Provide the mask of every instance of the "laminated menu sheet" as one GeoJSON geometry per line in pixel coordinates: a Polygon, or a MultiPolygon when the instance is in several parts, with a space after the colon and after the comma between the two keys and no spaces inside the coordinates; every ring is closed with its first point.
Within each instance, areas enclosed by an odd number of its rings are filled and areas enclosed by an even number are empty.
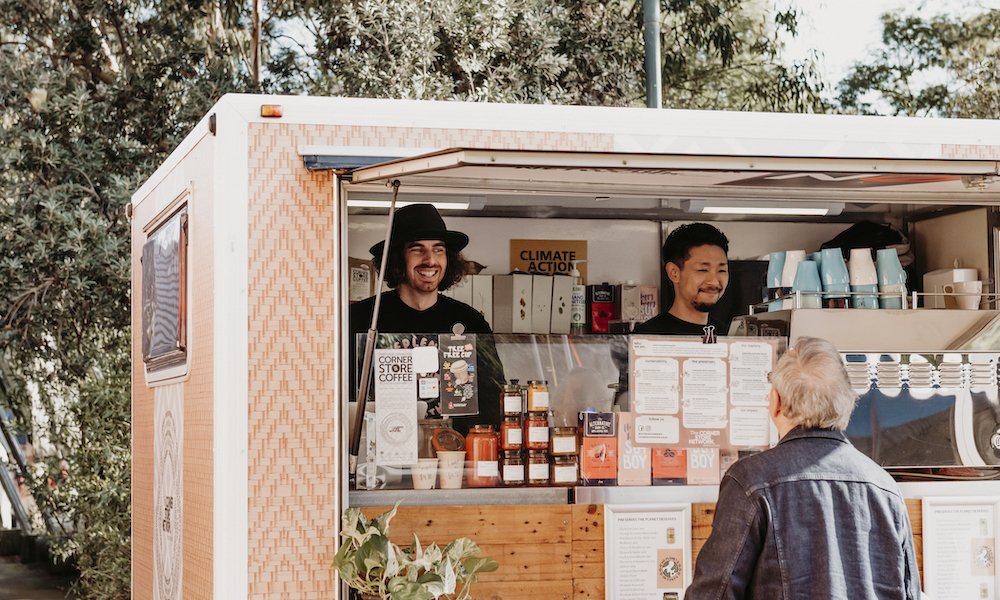
{"type": "Polygon", "coordinates": [[[606,504],[604,518],[605,582],[606,598],[610,600],[648,600],[666,598],[680,600],[693,575],[691,549],[691,504],[655,505],[618,505],[606,504]]]}
{"type": "Polygon", "coordinates": [[[639,446],[714,449],[715,453],[695,451],[694,456],[706,465],[714,459],[717,469],[719,449],[760,449],[770,446],[771,426],[767,413],[770,388],[768,375],[774,366],[778,352],[784,342],[782,338],[745,338],[719,337],[716,343],[704,344],[699,338],[667,336],[636,336],[630,338],[630,388],[633,392],[631,408],[635,420],[634,441],[639,446]]]}
{"type": "Polygon", "coordinates": [[[977,497],[924,497],[921,502],[922,506],[924,593],[935,600],[958,600],[975,599],[996,600],[1000,597],[996,559],[1000,547],[997,536],[997,526],[1000,515],[1000,496],[977,497]]]}

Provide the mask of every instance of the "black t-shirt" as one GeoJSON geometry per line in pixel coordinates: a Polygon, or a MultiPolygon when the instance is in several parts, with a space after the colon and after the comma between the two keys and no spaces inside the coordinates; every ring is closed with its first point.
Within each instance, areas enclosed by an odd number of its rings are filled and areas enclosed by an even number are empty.
{"type": "MultiPolygon", "coordinates": [[[[638,325],[633,329],[632,333],[637,334],[691,335],[704,336],[704,329],[706,325],[697,324],[680,319],[668,312],[664,312],[645,322],[638,325]]],[[[710,319],[707,325],[714,325],[716,335],[725,335],[719,325],[710,319]]]]}
{"type": "MultiPolygon", "coordinates": [[[[491,334],[492,330],[482,315],[471,306],[440,294],[436,303],[426,310],[416,310],[403,302],[397,292],[393,290],[382,294],[377,330],[380,333],[452,333],[455,323],[462,323],[465,333],[480,334],[491,334]]],[[[475,424],[489,424],[498,429],[501,419],[500,396],[504,380],[503,370],[493,338],[477,338],[476,349],[480,372],[479,397],[479,415],[453,417],[454,428],[464,435],[475,424]]],[[[374,296],[351,305],[350,312],[352,382],[355,371],[360,369],[356,352],[356,334],[366,334],[371,323],[375,300],[374,296]]],[[[357,385],[352,383],[352,398],[357,390],[357,385]]]]}

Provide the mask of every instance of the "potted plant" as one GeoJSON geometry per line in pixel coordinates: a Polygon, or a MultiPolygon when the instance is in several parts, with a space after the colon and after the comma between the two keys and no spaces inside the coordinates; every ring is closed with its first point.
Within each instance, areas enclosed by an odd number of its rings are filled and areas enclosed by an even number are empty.
{"type": "Polygon", "coordinates": [[[494,559],[479,556],[479,547],[469,538],[458,538],[442,548],[433,543],[423,548],[415,535],[412,547],[401,548],[389,540],[389,524],[398,507],[398,503],[392,509],[370,520],[357,508],[349,508],[344,513],[341,534],[341,546],[334,559],[334,565],[344,582],[366,599],[391,600],[429,600],[441,598],[452,600],[467,600],[470,596],[470,589],[480,573],[495,571],[499,567],[494,559]]]}

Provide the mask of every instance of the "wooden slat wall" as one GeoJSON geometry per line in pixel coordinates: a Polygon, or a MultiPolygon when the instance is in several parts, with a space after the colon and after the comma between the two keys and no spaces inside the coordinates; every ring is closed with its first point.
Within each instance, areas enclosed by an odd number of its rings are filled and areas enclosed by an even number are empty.
{"type": "MultiPolygon", "coordinates": [[[[481,600],[525,600],[543,598],[550,600],[599,600],[605,597],[604,580],[604,505],[529,505],[525,506],[456,506],[400,507],[390,526],[392,540],[399,545],[409,545],[415,533],[423,544],[435,542],[442,546],[457,537],[470,537],[481,546],[484,555],[494,558],[501,565],[496,572],[483,575],[475,585],[474,598],[481,600]]],[[[715,503],[693,503],[692,508],[692,558],[694,562],[710,533],[715,507],[715,503]]],[[[914,536],[915,547],[922,579],[922,516],[920,499],[909,499],[907,505],[914,536]]],[[[387,507],[370,507],[363,510],[370,517],[383,512],[387,507]]]]}

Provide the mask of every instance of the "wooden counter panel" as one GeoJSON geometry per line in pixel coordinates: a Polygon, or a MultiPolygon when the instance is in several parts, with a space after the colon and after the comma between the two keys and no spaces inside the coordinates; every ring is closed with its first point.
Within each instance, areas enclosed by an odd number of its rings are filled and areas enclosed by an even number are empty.
{"type": "Polygon", "coordinates": [[[573,540],[604,540],[604,505],[584,504],[576,504],[572,506],[573,540]]]}
{"type": "Polygon", "coordinates": [[[598,574],[598,578],[592,578],[574,579],[573,584],[573,596],[574,600],[603,600],[605,596],[604,577],[603,566],[598,574]]]}
{"type": "MultiPolygon", "coordinates": [[[[415,532],[423,544],[449,542],[458,537],[471,537],[478,545],[501,544],[533,544],[543,539],[547,543],[567,543],[571,542],[572,505],[541,505],[519,506],[490,505],[486,506],[440,506],[426,507],[400,506],[390,525],[391,538],[396,544],[409,545],[415,532]]],[[[390,507],[364,507],[364,513],[371,518],[385,511],[390,507]]]]}
{"type": "Polygon", "coordinates": [[[540,540],[535,544],[527,544],[480,545],[483,555],[491,557],[499,563],[497,572],[485,573],[480,577],[480,581],[541,581],[550,580],[567,581],[572,578],[572,543],[548,543],[540,540]]]}
{"type": "MultiPolygon", "coordinates": [[[[501,565],[497,572],[484,574],[475,587],[474,597],[478,600],[525,600],[541,598],[556,600],[599,600],[604,598],[604,505],[570,505],[400,507],[391,524],[392,540],[401,545],[411,544],[413,532],[419,536],[421,543],[447,542],[457,537],[468,536],[481,546],[484,555],[494,558],[501,565]]],[[[715,511],[714,503],[692,503],[692,561],[696,565],[697,557],[710,533],[715,511]]],[[[906,504],[913,531],[916,555],[922,579],[922,507],[919,499],[907,499],[906,504]]],[[[369,517],[382,513],[386,508],[373,507],[363,509],[369,517]]]]}
{"type": "Polygon", "coordinates": [[[496,582],[478,581],[473,588],[473,600],[572,600],[574,592],[573,582],[568,579],[563,580],[533,581],[524,581],[516,582],[510,581],[496,582]]]}

